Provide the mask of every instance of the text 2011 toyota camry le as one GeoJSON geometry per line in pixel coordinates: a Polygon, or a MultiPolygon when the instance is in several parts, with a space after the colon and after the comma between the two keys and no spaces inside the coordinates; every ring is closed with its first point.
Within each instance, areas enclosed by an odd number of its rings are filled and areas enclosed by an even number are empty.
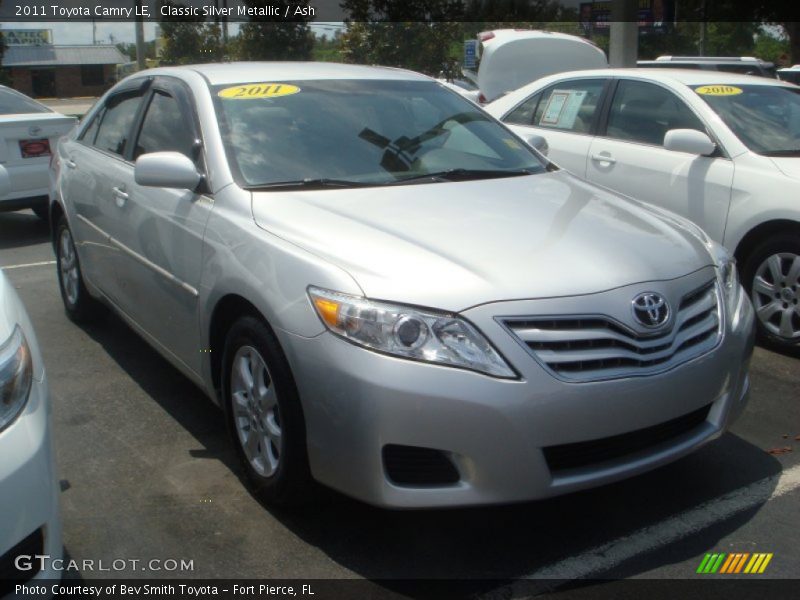
{"type": "Polygon", "coordinates": [[[428,507],[507,502],[546,497],[635,475],[683,456],[721,434],[743,410],[749,386],[747,371],[752,348],[753,310],[738,282],[731,257],[686,220],[608,193],[560,170],[479,108],[427,77],[400,70],[314,63],[250,63],[155,69],[127,78],[108,92],[61,145],[53,165],[52,215],[59,282],[67,313],[76,320],[91,317],[95,299],[107,303],[164,356],[224,407],[228,425],[252,487],[272,503],[302,500],[312,479],[367,502],[389,507],[428,507]]]}

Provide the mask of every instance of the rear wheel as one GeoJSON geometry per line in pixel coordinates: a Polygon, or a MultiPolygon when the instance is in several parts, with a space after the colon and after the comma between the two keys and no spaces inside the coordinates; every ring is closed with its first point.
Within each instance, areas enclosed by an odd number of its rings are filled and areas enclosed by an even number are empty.
{"type": "Polygon", "coordinates": [[[65,218],[61,217],[56,227],[55,236],[56,243],[55,248],[59,286],[63,303],[68,317],[75,322],[86,322],[92,316],[97,304],[89,294],[84,284],[79,261],[71,233],[65,218]]]}
{"type": "Polygon", "coordinates": [[[295,385],[288,363],[273,333],[262,320],[247,315],[235,322],[227,336],[223,357],[223,387],[227,424],[238,457],[243,467],[249,486],[258,497],[268,503],[285,505],[302,503],[308,500],[312,486],[307,456],[304,417],[295,385]]]}
{"type": "Polygon", "coordinates": [[[790,234],[783,234],[774,237],[760,244],[746,259],[743,269],[743,281],[756,310],[759,335],[763,340],[785,349],[800,349],[800,237],[790,234]]]}

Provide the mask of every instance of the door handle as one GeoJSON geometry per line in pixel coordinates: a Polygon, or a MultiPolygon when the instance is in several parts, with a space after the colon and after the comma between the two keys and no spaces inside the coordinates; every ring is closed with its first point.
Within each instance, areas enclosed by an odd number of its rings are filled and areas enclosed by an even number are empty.
{"type": "Polygon", "coordinates": [[[71,169],[75,169],[77,167],[77,163],[76,163],[72,160],[66,157],[65,162],[66,166],[71,169]]]}
{"type": "Polygon", "coordinates": [[[611,164],[616,164],[616,159],[609,154],[604,154],[593,154],[591,157],[592,160],[596,162],[603,162],[611,164]]]}
{"type": "Polygon", "coordinates": [[[115,198],[116,205],[120,208],[122,208],[129,196],[122,188],[118,187],[113,187],[112,192],[115,198]]]}

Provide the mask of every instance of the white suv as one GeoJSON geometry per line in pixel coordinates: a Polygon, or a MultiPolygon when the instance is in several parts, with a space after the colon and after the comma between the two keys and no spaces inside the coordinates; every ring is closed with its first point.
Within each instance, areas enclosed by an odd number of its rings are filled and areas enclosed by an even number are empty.
{"type": "Polygon", "coordinates": [[[690,218],[737,257],[744,284],[757,308],[761,337],[784,347],[800,347],[800,123],[800,88],[778,80],[702,70],[656,69],[610,69],[564,73],[538,80],[488,105],[485,109],[523,135],[543,137],[549,147],[549,156],[556,164],[593,183],[651,203],[690,218]]]}

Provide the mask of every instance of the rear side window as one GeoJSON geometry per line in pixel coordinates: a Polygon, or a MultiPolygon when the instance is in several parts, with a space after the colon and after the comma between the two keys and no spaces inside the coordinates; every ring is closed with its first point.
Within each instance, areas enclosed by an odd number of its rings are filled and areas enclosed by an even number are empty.
{"type": "Polygon", "coordinates": [[[672,92],[660,86],[646,82],[621,80],[617,88],[608,117],[607,136],[616,139],[660,146],[663,144],[665,134],[672,129],[693,129],[706,132],[704,125],[686,104],[672,92]]]}
{"type": "Polygon", "coordinates": [[[4,115],[17,114],[46,113],[52,111],[43,105],[20,93],[10,89],[4,88],[0,88],[0,114],[4,115]]]}
{"type": "Polygon", "coordinates": [[[99,149],[119,155],[124,155],[127,146],[132,124],[142,99],[141,95],[128,95],[111,98],[106,106],[105,112],[99,127],[94,145],[99,149]]]}
{"type": "Polygon", "coordinates": [[[194,141],[191,128],[187,124],[177,100],[171,96],[157,90],[152,97],[146,112],[134,153],[134,159],[143,154],[162,151],[174,151],[179,152],[193,159],[193,151],[194,141]]]}
{"type": "Polygon", "coordinates": [[[80,136],[79,139],[90,145],[93,145],[96,137],[98,128],[103,115],[103,109],[101,108],[95,115],[89,125],[80,136]]]}
{"type": "Polygon", "coordinates": [[[529,126],[533,125],[533,118],[538,104],[543,93],[539,93],[534,95],[526,100],[504,118],[503,121],[510,124],[529,126]]]}
{"type": "Polygon", "coordinates": [[[575,133],[590,133],[604,86],[604,80],[596,79],[594,80],[584,80],[564,81],[554,85],[544,91],[533,115],[533,125],[539,127],[567,131],[575,133]]]}

